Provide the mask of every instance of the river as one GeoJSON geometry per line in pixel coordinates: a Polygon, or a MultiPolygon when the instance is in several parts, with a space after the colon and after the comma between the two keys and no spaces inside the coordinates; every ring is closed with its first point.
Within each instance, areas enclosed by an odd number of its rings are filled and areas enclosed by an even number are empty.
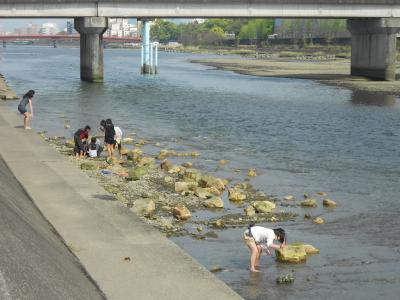
{"type": "MultiPolygon", "coordinates": [[[[282,207],[278,209],[299,212],[296,221],[278,224],[287,230],[289,241],[302,241],[313,244],[321,250],[320,254],[310,257],[306,264],[294,265],[277,264],[271,257],[262,257],[262,274],[248,274],[248,251],[241,241],[243,228],[219,230],[217,239],[197,240],[187,237],[173,237],[173,241],[208,268],[216,264],[224,268],[217,276],[247,299],[397,299],[400,288],[400,110],[399,98],[377,94],[367,94],[319,84],[309,80],[265,78],[241,75],[190,63],[190,59],[213,57],[213,55],[160,53],[158,76],[143,76],[139,74],[140,51],[105,49],[105,82],[101,84],[82,83],[79,78],[79,49],[24,46],[10,46],[1,51],[0,71],[19,95],[32,88],[37,92],[34,101],[35,116],[31,126],[38,131],[45,130],[52,135],[72,136],[73,129],[89,124],[96,127],[100,119],[109,117],[126,132],[135,132],[139,135],[162,143],[171,149],[200,151],[201,157],[196,162],[196,166],[213,174],[244,180],[247,168],[256,167],[258,176],[250,181],[256,188],[280,197],[293,193],[300,200],[305,192],[312,195],[321,190],[340,205],[334,210],[319,208],[311,210],[282,207]],[[275,284],[276,276],[294,271],[296,279],[293,285],[280,286],[275,284]],[[326,224],[318,226],[302,218],[306,212],[325,218],[326,224]],[[217,167],[219,159],[226,159],[231,162],[223,167],[217,167]],[[70,120],[72,129],[64,129],[64,119],[70,120]]],[[[227,203],[227,209],[234,212],[241,209],[227,203]]],[[[201,218],[204,213],[199,210],[193,218],[201,218]]],[[[10,108],[16,110],[16,102],[9,102],[10,108]]]]}

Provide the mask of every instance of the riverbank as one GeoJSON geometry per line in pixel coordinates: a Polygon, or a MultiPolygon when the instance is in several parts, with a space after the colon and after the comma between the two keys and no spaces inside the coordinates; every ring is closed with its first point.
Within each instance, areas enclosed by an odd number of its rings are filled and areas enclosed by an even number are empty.
{"type": "Polygon", "coordinates": [[[21,120],[2,103],[0,107],[0,134],[7,143],[0,143],[0,154],[11,171],[43,215],[52,225],[81,263],[107,297],[111,299],[131,299],[132,297],[140,299],[187,299],[188,294],[193,299],[215,298],[222,299],[241,299],[239,296],[178,247],[140,219],[137,215],[131,212],[93,180],[66,160],[45,142],[35,132],[23,130],[20,125],[21,120]]]}
{"type": "Polygon", "coordinates": [[[3,75],[1,73],[0,75],[0,99],[5,100],[14,100],[18,99],[18,97],[14,91],[9,87],[3,75]]]}
{"type": "Polygon", "coordinates": [[[400,95],[400,81],[375,81],[360,77],[350,76],[350,61],[347,59],[321,60],[311,59],[306,61],[293,58],[289,59],[253,59],[241,57],[235,58],[222,58],[202,59],[190,60],[194,63],[198,63],[224,70],[231,71],[241,74],[256,76],[284,78],[311,79],[324,84],[343,87],[355,90],[384,93],[396,95],[400,95]]]}

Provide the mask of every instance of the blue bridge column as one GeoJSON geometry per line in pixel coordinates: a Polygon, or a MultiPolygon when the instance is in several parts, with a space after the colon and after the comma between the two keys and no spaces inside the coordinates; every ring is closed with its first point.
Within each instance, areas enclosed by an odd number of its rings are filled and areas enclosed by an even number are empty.
{"type": "Polygon", "coordinates": [[[142,56],[141,73],[144,74],[151,74],[153,73],[151,61],[151,51],[150,34],[151,20],[149,19],[142,19],[142,56]]]}

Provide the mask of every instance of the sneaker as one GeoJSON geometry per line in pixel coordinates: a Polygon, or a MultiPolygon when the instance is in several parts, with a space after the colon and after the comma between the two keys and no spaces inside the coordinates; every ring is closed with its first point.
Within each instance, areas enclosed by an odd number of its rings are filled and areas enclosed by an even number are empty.
{"type": "Polygon", "coordinates": [[[25,130],[31,130],[33,128],[29,127],[25,127],[25,130]]]}

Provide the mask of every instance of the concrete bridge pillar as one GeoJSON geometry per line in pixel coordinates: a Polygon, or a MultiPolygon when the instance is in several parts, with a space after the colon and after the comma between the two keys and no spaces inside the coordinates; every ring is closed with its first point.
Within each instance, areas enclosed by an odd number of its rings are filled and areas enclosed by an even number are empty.
{"type": "Polygon", "coordinates": [[[79,17],[74,20],[75,29],[80,33],[80,64],[81,80],[96,82],[102,82],[104,77],[103,70],[103,33],[108,29],[108,19],[104,17],[79,17]]]}
{"type": "Polygon", "coordinates": [[[395,80],[396,72],[396,35],[400,30],[400,18],[364,18],[362,19],[349,19],[347,22],[347,29],[351,32],[352,36],[351,63],[351,75],[367,77],[380,80],[395,80]]]}

